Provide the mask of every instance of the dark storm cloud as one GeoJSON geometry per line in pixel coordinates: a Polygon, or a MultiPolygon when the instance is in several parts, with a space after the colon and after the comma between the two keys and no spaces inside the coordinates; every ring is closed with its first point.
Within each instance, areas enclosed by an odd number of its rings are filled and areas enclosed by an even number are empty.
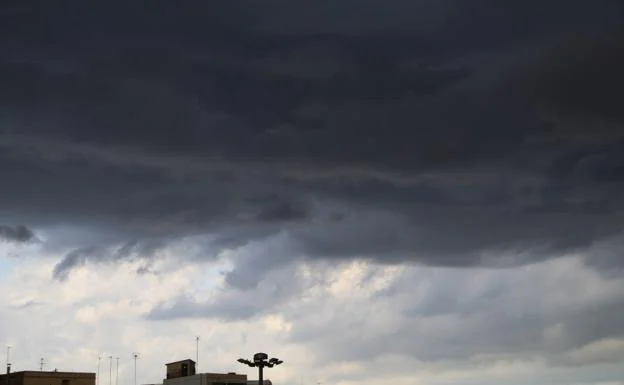
{"type": "MultiPolygon", "coordinates": [[[[118,259],[117,254],[97,251],[137,239],[166,241],[208,233],[208,255],[278,236],[286,242],[272,257],[245,257],[246,264],[262,270],[290,257],[372,258],[392,262],[409,260],[441,265],[505,264],[486,255],[524,252],[516,263],[540,259],[584,247],[622,232],[623,182],[622,80],[623,35],[619,24],[622,10],[616,2],[567,2],[507,1],[504,5],[486,1],[294,2],[271,0],[263,2],[151,2],[149,13],[129,3],[115,1],[100,5],[75,2],[46,3],[31,8],[17,3],[4,11],[1,70],[0,193],[0,212],[9,219],[44,227],[60,225],[88,228],[101,234],[97,240],[64,239],[66,246],[75,248],[57,268],[57,276],[88,260],[118,259]]],[[[257,276],[241,266],[228,279],[250,288],[257,276]]]]}
{"type": "Polygon", "coordinates": [[[12,242],[21,243],[26,243],[37,239],[32,230],[22,225],[17,226],[13,226],[0,225],[0,241],[12,242]]]}
{"type": "Polygon", "coordinates": [[[274,201],[270,199],[265,208],[257,214],[256,219],[259,221],[275,222],[273,221],[283,221],[304,220],[309,218],[310,213],[307,207],[302,202],[284,201],[285,200],[274,201]]]}

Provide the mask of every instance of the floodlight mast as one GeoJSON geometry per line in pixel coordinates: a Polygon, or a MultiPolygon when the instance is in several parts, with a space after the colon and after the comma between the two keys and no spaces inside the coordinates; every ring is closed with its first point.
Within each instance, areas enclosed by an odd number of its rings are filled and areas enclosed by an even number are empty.
{"type": "Polygon", "coordinates": [[[283,361],[274,357],[270,359],[266,353],[256,353],[253,357],[253,361],[241,358],[237,360],[240,363],[248,365],[250,367],[258,367],[259,375],[258,373],[259,381],[259,385],[264,385],[263,375],[263,371],[265,367],[271,368],[275,366],[283,363],[283,361]]]}

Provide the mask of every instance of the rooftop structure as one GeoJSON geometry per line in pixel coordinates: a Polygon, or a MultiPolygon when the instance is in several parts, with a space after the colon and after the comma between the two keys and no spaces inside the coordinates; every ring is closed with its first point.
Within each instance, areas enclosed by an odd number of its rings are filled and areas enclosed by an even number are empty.
{"type": "Polygon", "coordinates": [[[177,378],[181,377],[192,376],[196,374],[196,362],[190,359],[186,359],[169,363],[166,364],[166,378],[169,379],[177,378]]]}

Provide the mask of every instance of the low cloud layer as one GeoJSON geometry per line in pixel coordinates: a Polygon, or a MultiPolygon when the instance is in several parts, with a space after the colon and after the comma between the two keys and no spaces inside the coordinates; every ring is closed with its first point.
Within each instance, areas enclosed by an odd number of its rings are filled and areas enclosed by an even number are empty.
{"type": "MultiPolygon", "coordinates": [[[[257,290],[235,289],[227,282],[232,266],[245,266],[256,253],[229,254],[218,264],[180,264],[180,250],[172,250],[140,277],[134,272],[142,267],[142,261],[120,260],[119,265],[79,266],[61,284],[47,280],[55,266],[46,256],[27,259],[1,286],[10,295],[0,298],[1,339],[16,347],[18,368],[30,368],[32,357],[45,348],[53,366],[79,365],[78,369],[95,368],[93,357],[99,352],[122,352],[122,379],[132,377],[130,351],[141,350],[140,378],[159,380],[163,362],[192,355],[195,335],[202,335],[201,358],[218,349],[220,358],[209,365],[202,359],[203,370],[238,370],[234,359],[248,351],[267,350],[289,361],[282,370],[269,372],[270,379],[297,383],[302,366],[312,366],[319,370],[309,374],[320,382],[413,381],[470,383],[478,380],[482,383],[516,382],[526,372],[536,384],[573,383],[592,385],[621,378],[621,363],[624,358],[622,302],[624,287],[622,277],[607,278],[585,264],[582,255],[572,255],[514,269],[444,268],[370,264],[365,262],[329,263],[284,263],[274,267],[258,280],[257,290]],[[71,334],[61,331],[71,327],[71,334]]],[[[269,255],[283,242],[275,241],[269,255]]]]}
{"type": "MultiPolygon", "coordinates": [[[[294,325],[288,337],[293,343],[314,344],[327,362],[370,360],[383,355],[408,356],[423,362],[451,360],[463,361],[481,358],[485,360],[546,358],[551,366],[590,365],[593,355],[588,352],[587,361],[581,360],[579,350],[591,350],[593,345],[624,337],[622,308],[624,292],[621,278],[606,280],[598,273],[583,265],[582,257],[572,256],[517,269],[499,270],[384,267],[358,263],[342,265],[338,268],[291,266],[273,270],[253,292],[224,288],[206,298],[198,293],[198,297],[183,296],[160,303],[147,314],[148,319],[162,322],[166,320],[204,318],[228,321],[252,320],[278,313],[294,325]],[[302,301],[307,304],[305,313],[300,310],[302,301]]],[[[612,359],[619,363],[622,351],[612,359]]]]}
{"type": "MultiPolygon", "coordinates": [[[[535,384],[570,384],[597,385],[619,380],[623,376],[624,344],[622,302],[624,280],[620,277],[607,280],[574,255],[514,269],[498,270],[478,268],[464,269],[370,264],[362,261],[335,265],[319,262],[294,264],[272,269],[253,293],[231,289],[222,273],[232,268],[226,264],[181,264],[177,253],[154,262],[151,273],[135,276],[141,261],[125,261],[115,265],[82,265],[62,283],[47,280],[55,261],[34,258],[15,268],[9,277],[0,282],[1,291],[10,294],[0,297],[0,341],[12,345],[12,359],[16,370],[33,369],[42,355],[50,367],[96,371],[97,355],[120,357],[120,382],[133,381],[132,352],[139,351],[138,380],[145,384],[162,380],[164,362],[195,355],[195,336],[200,335],[200,371],[246,371],[235,360],[256,351],[266,351],[285,360],[285,364],[266,373],[273,382],[300,383],[302,370],[307,367],[306,378],[325,383],[347,384],[388,382],[404,384],[423,382],[434,384],[509,383],[519,385],[528,380],[535,384]],[[220,353],[208,360],[214,350],[220,353]]],[[[249,368],[250,379],[258,374],[249,368]]]]}

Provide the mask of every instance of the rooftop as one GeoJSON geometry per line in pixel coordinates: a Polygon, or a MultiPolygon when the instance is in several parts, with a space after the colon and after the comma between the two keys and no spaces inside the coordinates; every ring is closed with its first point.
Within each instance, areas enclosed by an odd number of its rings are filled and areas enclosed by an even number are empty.
{"type": "Polygon", "coordinates": [[[176,361],[168,363],[164,364],[166,365],[169,365],[181,363],[187,362],[191,361],[189,362],[195,363],[195,361],[191,359],[185,359],[183,360],[176,361]]]}
{"type": "MultiPolygon", "coordinates": [[[[53,377],[76,378],[95,378],[95,373],[89,372],[78,372],[56,371],[41,371],[28,370],[22,371],[11,372],[11,376],[17,376],[40,377],[53,377]]],[[[0,374],[0,376],[6,376],[6,374],[0,374]]]]}

